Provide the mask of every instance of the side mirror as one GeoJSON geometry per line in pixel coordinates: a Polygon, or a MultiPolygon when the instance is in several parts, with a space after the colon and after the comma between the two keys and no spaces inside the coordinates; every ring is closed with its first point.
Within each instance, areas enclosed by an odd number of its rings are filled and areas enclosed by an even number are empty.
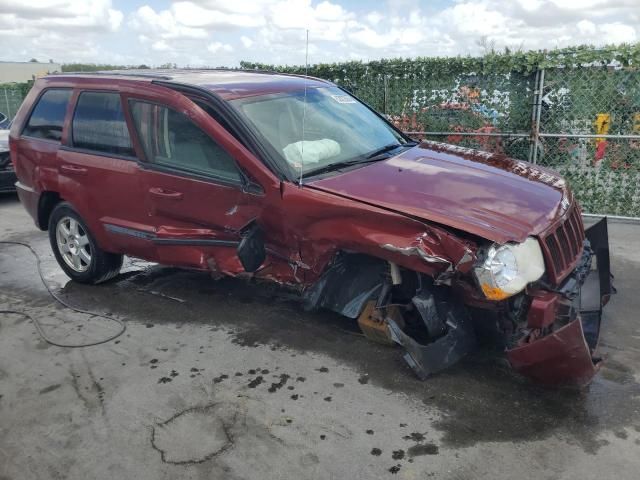
{"type": "Polygon", "coordinates": [[[264,262],[266,258],[266,252],[263,232],[258,226],[254,224],[244,234],[237,249],[237,255],[245,271],[250,272],[255,272],[264,262]]]}

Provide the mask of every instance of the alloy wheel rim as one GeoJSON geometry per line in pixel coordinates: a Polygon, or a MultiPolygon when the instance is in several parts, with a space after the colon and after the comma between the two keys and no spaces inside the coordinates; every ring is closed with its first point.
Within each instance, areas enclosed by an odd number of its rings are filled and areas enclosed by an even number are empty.
{"type": "Polygon", "coordinates": [[[82,225],[75,219],[66,215],[58,221],[56,228],[56,238],[58,249],[65,263],[74,271],[80,273],[86,272],[91,264],[92,258],[91,247],[88,235],[82,225]]]}

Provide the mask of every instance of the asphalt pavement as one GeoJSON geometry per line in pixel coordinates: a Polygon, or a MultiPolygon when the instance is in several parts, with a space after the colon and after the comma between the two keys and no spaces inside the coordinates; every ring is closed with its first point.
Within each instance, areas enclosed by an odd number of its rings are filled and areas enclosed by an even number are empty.
{"type": "Polygon", "coordinates": [[[329,312],[306,312],[294,295],[273,285],[226,278],[217,280],[204,273],[185,271],[128,258],[121,276],[105,285],[87,286],[71,283],[59,269],[51,253],[46,232],[38,231],[14,195],[1,195],[0,200],[0,240],[27,242],[41,255],[44,277],[55,293],[72,305],[106,315],[97,317],[70,311],[51,299],[40,280],[33,255],[24,247],[0,245],[0,310],[16,310],[39,320],[46,335],[59,343],[79,344],[107,338],[119,331],[118,318],[127,330],[115,340],[89,348],[61,348],[44,343],[30,318],[17,314],[0,314],[0,480],[47,479],[376,479],[380,478],[419,479],[637,479],[640,466],[640,225],[610,223],[613,270],[618,293],[606,308],[600,350],[607,360],[593,384],[582,390],[549,390],[534,386],[511,372],[500,355],[480,350],[448,370],[425,381],[418,380],[403,362],[401,349],[369,343],[359,333],[354,322],[329,312]]]}

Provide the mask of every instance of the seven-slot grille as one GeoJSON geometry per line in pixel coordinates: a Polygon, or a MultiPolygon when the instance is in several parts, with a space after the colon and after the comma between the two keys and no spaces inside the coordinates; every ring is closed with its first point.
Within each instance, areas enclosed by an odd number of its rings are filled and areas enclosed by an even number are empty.
{"type": "Polygon", "coordinates": [[[580,209],[575,201],[570,207],[562,223],[557,226],[555,230],[548,232],[542,236],[542,246],[545,258],[549,280],[554,284],[560,283],[575,267],[582,253],[585,234],[580,209]]]}

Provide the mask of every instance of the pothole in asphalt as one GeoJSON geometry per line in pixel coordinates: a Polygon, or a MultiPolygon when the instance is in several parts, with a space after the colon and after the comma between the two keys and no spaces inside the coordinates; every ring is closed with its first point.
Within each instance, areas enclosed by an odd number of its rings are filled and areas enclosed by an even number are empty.
{"type": "Polygon", "coordinates": [[[153,447],[161,453],[162,461],[166,463],[177,464],[190,464],[201,463],[227,450],[232,447],[233,441],[223,421],[218,414],[218,405],[208,405],[210,406],[192,408],[179,413],[163,423],[154,427],[151,440],[153,447]]]}

